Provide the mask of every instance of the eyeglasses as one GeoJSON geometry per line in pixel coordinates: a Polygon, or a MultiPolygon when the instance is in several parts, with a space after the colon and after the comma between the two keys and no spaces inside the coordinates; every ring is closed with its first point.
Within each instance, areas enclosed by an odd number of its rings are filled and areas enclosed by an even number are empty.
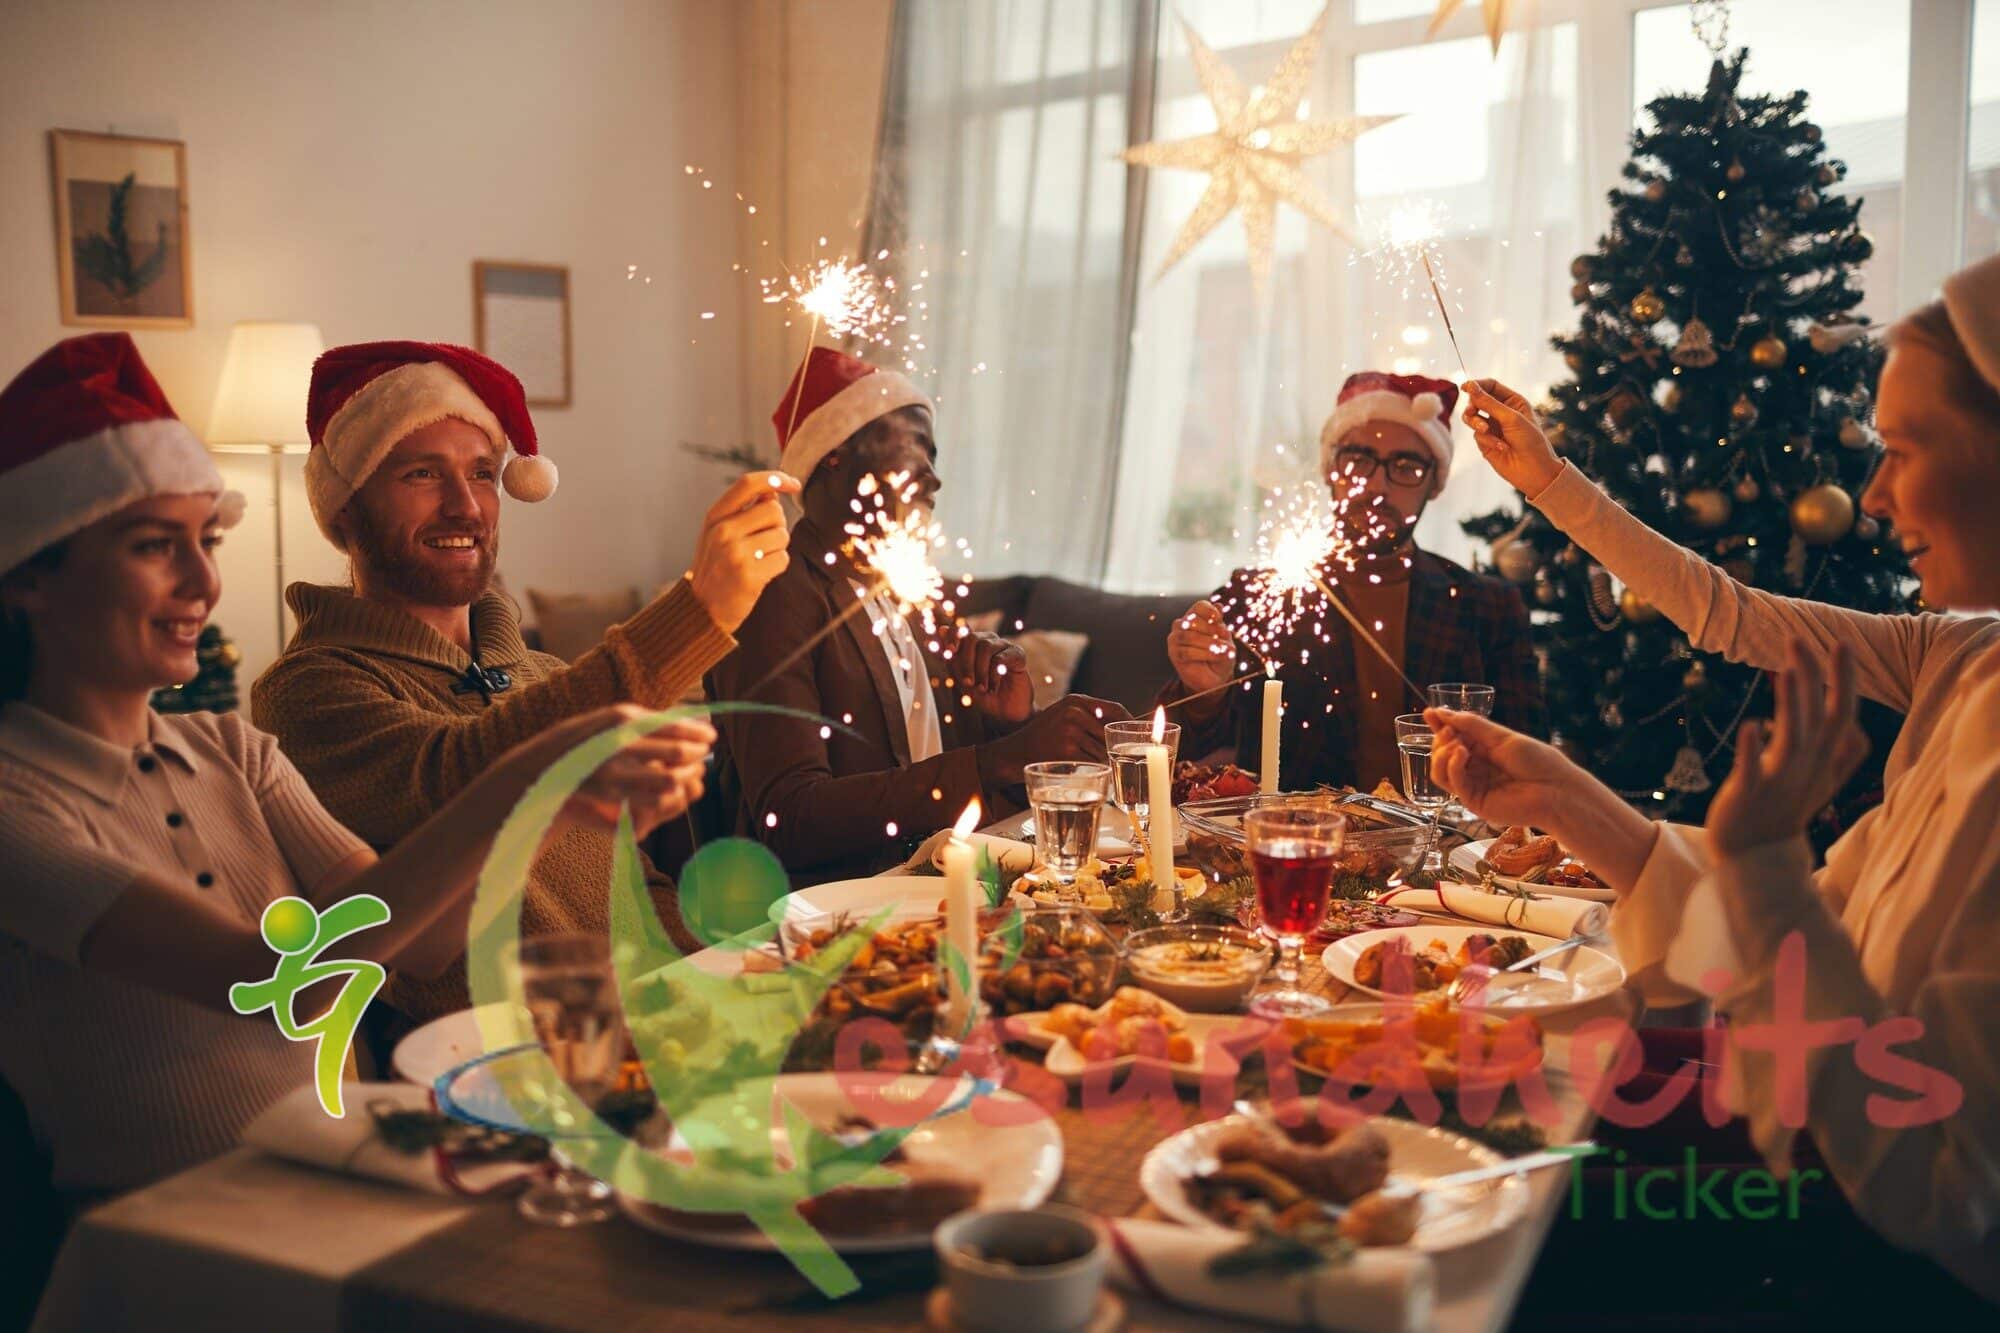
{"type": "Polygon", "coordinates": [[[1398,453],[1385,460],[1366,449],[1347,446],[1334,454],[1335,473],[1362,481],[1371,478],[1379,468],[1386,466],[1391,481],[1398,485],[1413,486],[1426,481],[1434,468],[1434,459],[1411,453],[1398,453]]]}

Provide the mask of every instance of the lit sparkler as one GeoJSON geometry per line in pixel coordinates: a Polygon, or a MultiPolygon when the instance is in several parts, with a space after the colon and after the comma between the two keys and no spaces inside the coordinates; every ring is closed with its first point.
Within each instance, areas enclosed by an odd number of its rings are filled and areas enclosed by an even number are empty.
{"type": "Polygon", "coordinates": [[[893,280],[880,279],[864,265],[843,257],[813,261],[802,273],[787,273],[782,279],[762,278],[762,300],[767,304],[791,303],[812,317],[812,340],[822,327],[833,336],[880,344],[890,343],[893,331],[907,320],[892,304],[893,280]]]}
{"type": "Polygon", "coordinates": [[[1436,273],[1442,262],[1438,244],[1445,218],[1442,208],[1433,200],[1410,200],[1399,203],[1389,214],[1382,228],[1382,242],[1368,253],[1380,272],[1400,284],[1406,298],[1420,271],[1439,312],[1462,373],[1469,375],[1436,273]]]}

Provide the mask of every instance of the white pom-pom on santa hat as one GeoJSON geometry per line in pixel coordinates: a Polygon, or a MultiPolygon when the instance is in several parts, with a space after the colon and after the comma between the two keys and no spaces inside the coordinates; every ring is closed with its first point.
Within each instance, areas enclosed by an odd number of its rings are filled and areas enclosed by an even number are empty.
{"type": "Polygon", "coordinates": [[[509,496],[524,502],[538,502],[546,499],[556,491],[560,479],[556,465],[546,457],[537,454],[516,456],[505,465],[502,472],[502,485],[509,496]]]}
{"type": "Polygon", "coordinates": [[[242,521],[247,509],[247,499],[242,492],[232,489],[222,492],[218,498],[215,519],[219,526],[226,529],[235,527],[242,521]]]}

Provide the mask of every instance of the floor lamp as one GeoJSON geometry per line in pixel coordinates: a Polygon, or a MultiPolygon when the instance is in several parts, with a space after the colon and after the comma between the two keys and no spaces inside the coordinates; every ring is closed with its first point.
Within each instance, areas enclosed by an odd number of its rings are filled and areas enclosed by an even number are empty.
{"type": "Polygon", "coordinates": [[[285,546],[283,524],[283,455],[305,453],[310,449],[305,424],[307,394],[312,365],[325,346],[316,324],[243,320],[233,325],[209,424],[208,445],[216,453],[265,454],[270,458],[275,529],[275,601],[278,644],[282,650],[284,639],[285,546]]]}

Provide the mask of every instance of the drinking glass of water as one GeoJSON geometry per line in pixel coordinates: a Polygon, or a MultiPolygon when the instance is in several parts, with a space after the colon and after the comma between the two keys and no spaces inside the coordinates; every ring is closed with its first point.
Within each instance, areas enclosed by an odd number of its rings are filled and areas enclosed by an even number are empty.
{"type": "Polygon", "coordinates": [[[1318,927],[1326,912],[1336,858],[1344,843],[1347,819],[1316,804],[1285,798],[1259,800],[1244,816],[1243,825],[1263,932],[1276,940],[1279,954],[1273,971],[1274,987],[1257,993],[1251,1009],[1268,1017],[1304,1017],[1330,1007],[1328,1000],[1300,988],[1300,963],[1305,937],[1318,927]]]}
{"type": "MultiPolygon", "coordinates": [[[[562,1080],[585,1104],[594,1107],[615,1090],[627,1041],[608,937],[588,934],[561,934],[523,939],[516,952],[521,1002],[528,1011],[536,1036],[562,1080]]],[[[519,1199],[519,1212],[534,1222],[566,1227],[606,1220],[615,1210],[613,1189],[602,1182],[557,1160],[556,1171],[532,1185],[519,1199]]]]}
{"type": "Polygon", "coordinates": [[[1495,687],[1485,684],[1462,682],[1435,683],[1428,687],[1428,702],[1432,706],[1474,713],[1486,717],[1492,717],[1496,694],[1495,687]]]}
{"type": "MultiPolygon", "coordinates": [[[[1152,737],[1153,723],[1147,719],[1107,723],[1105,727],[1105,743],[1112,770],[1112,801],[1125,814],[1128,827],[1127,837],[1136,851],[1143,849],[1141,827],[1149,818],[1149,787],[1146,750],[1155,743],[1152,737]]],[[[1166,748],[1169,774],[1176,767],[1181,726],[1169,722],[1164,727],[1160,743],[1166,748]]]]}
{"type": "Polygon", "coordinates": [[[1074,895],[1074,880],[1096,849],[1102,808],[1109,793],[1111,770],[1107,764],[1073,761],[1049,761],[1029,764],[1024,769],[1028,797],[1035,817],[1037,860],[1053,875],[1064,898],[1074,895]]]}
{"type": "Polygon", "coordinates": [[[1435,737],[1422,713],[1400,715],[1395,719],[1396,737],[1401,759],[1404,792],[1411,803],[1427,815],[1429,828],[1428,846],[1421,869],[1432,874],[1442,873],[1443,865],[1439,842],[1439,822],[1443,809],[1452,799],[1449,792],[1433,779],[1431,760],[1435,737]]]}

